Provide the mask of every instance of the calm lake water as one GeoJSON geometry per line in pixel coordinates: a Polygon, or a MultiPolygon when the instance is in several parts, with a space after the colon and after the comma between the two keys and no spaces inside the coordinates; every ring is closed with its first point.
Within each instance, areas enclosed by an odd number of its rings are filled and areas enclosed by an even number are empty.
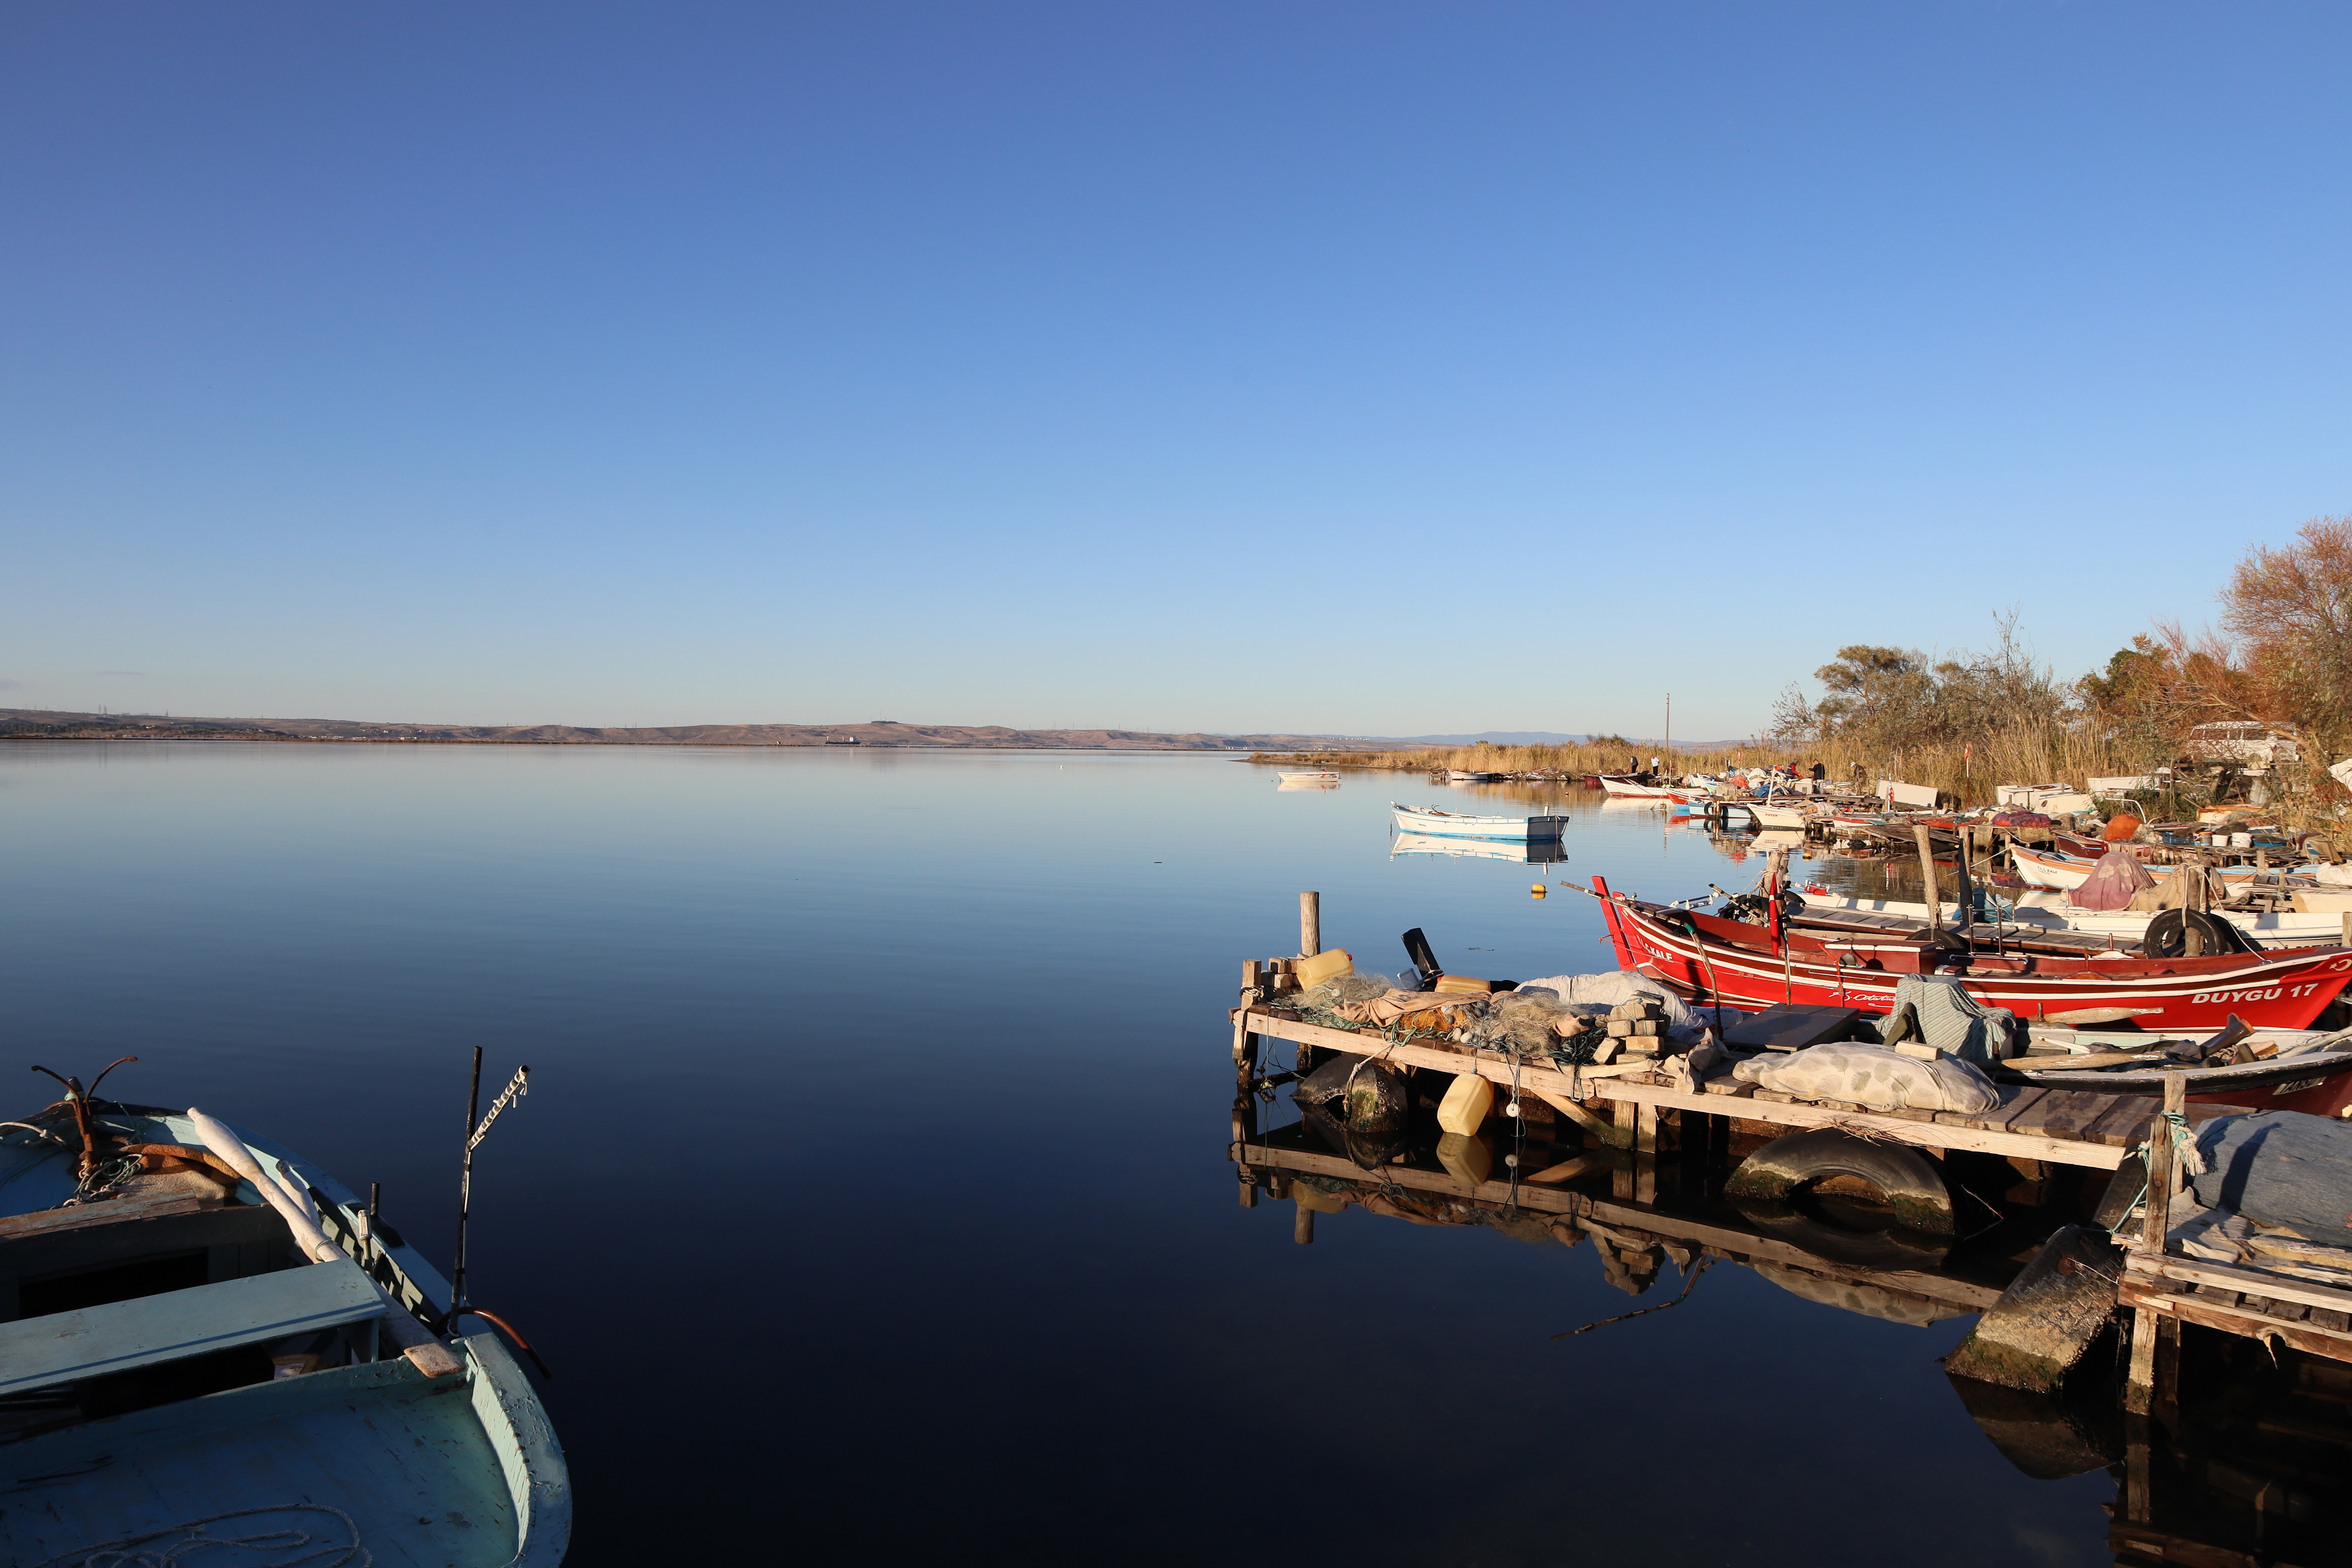
{"type": "MultiPolygon", "coordinates": [[[[470,1048],[486,1047],[486,1082],[530,1063],[533,1090],[483,1145],[478,1173],[473,1293],[530,1332],[559,1375],[545,1389],[578,1494],[574,1563],[779,1560],[1290,1561],[1528,1564],[1632,1556],[1689,1563],[2105,1563],[2109,1475],[2031,1480],[1987,1441],[1937,1365],[1971,1320],[1916,1328],[1817,1305],[1736,1266],[1709,1270],[1680,1308],[1561,1342],[1555,1332],[1671,1296],[1675,1273],[1638,1303],[1607,1284],[1591,1248],[1533,1246],[1486,1227],[1417,1226],[1350,1209],[1294,1246],[1290,1204],[1240,1207],[1226,1151],[1233,1089],[1227,1023],[1242,959],[1295,950],[1298,890],[1322,891],[1325,942],[1394,971],[1403,929],[1423,926],[1450,968],[1517,977],[1613,968],[1590,899],[1530,899],[1528,866],[1390,853],[1386,804],[1446,795],[1412,775],[1360,775],[1329,793],[1291,793],[1232,758],[1171,755],[83,742],[0,746],[0,975],[10,1059],[85,1073],[128,1051],[108,1089],[135,1101],[202,1106],[291,1143],[359,1189],[381,1180],[387,1216],[446,1267],[470,1048]]],[[[1675,898],[1755,873],[1658,814],[1575,805],[1561,875],[1675,898]]],[[[27,1073],[20,1107],[50,1098],[27,1073]]]]}

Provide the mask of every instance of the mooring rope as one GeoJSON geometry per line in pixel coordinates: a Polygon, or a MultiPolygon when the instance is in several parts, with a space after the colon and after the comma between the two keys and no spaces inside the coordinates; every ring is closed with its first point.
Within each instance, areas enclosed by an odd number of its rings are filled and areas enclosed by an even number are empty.
{"type": "MultiPolygon", "coordinates": [[[[2161,1110],[2157,1118],[2171,1140],[2175,1170],[2191,1175],[2206,1173],[2208,1168],[2196,1144],[2195,1135],[2188,1126],[2184,1112],[2161,1110]]],[[[2153,1128],[2152,1136],[2137,1144],[2132,1152],[2141,1159],[2143,1173],[2141,1185],[2130,1205],[2126,1205],[2118,1218],[2119,1225],[2145,1202],[2151,1187],[2153,1128]]]]}

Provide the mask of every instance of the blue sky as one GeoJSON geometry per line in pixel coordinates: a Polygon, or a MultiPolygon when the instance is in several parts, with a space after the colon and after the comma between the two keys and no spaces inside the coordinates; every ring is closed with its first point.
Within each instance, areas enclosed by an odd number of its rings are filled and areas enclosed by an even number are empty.
{"type": "Polygon", "coordinates": [[[2156,616],[2200,619],[2239,552],[2352,505],[2343,7],[2140,5],[1423,6],[1420,5],[7,5],[0,19],[0,704],[495,722],[923,721],[1395,733],[1528,728],[1650,731],[1670,689],[1678,735],[1738,735],[1843,642],[1977,647],[2005,607],[2063,674],[2095,664],[2156,616]]]}

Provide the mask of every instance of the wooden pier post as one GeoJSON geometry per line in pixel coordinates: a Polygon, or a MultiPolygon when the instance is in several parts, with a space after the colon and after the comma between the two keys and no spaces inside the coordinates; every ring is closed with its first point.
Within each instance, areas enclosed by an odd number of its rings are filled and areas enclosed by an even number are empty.
{"type": "MultiPolygon", "coordinates": [[[[2147,1186],[2141,1229],[2134,1250],[2155,1257],[2165,1253],[2169,1228],[2170,1202],[2178,1168],[2174,1154],[2170,1117],[2182,1113],[2185,1106],[2185,1073],[2179,1071],[2165,1072],[2161,1113],[2151,1121],[2148,1134],[2147,1186]]],[[[2158,1312],[2146,1306],[2135,1309],[2126,1398],[2126,1411],[2142,1416],[2149,1412],[2158,1377],[2158,1358],[2162,1338],[2158,1312]]],[[[2177,1328],[2171,1337],[2171,1347],[2177,1349],[2177,1328]]],[[[2168,1367],[2164,1381],[2170,1382],[2168,1367]]]]}
{"type": "Polygon", "coordinates": [[[1963,932],[1969,931],[1974,923],[1970,860],[1970,842],[1973,830],[1963,828],[1960,835],[1956,868],[1956,903],[1955,928],[1963,932]]]}
{"type": "Polygon", "coordinates": [[[1320,954],[1319,891],[1302,891],[1299,896],[1300,918],[1300,957],[1312,957],[1320,954]]]}
{"type": "Polygon", "coordinates": [[[1311,1245],[1314,1239],[1315,1211],[1302,1204],[1297,1204],[1294,1224],[1294,1242],[1298,1245],[1311,1245]]]}
{"type": "Polygon", "coordinates": [[[1940,928],[1940,899],[1929,831],[1925,825],[1915,825],[1915,839],[1925,881],[1925,900],[1928,908],[1930,929],[1940,928]]]}

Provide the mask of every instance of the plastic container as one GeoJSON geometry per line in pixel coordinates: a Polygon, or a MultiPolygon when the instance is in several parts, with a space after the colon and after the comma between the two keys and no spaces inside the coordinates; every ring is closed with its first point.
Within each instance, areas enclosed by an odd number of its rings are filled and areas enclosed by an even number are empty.
{"type": "Polygon", "coordinates": [[[1477,1131],[1490,1112],[1493,1102],[1493,1086],[1490,1081],[1474,1073],[1458,1075],[1443,1098],[1437,1112],[1437,1121],[1443,1131],[1468,1136],[1477,1131]]]}
{"type": "Polygon", "coordinates": [[[1297,960],[1294,971],[1300,989],[1309,989],[1328,980],[1352,973],[1352,955],[1347,950],[1332,949],[1314,956],[1297,960]]]}

